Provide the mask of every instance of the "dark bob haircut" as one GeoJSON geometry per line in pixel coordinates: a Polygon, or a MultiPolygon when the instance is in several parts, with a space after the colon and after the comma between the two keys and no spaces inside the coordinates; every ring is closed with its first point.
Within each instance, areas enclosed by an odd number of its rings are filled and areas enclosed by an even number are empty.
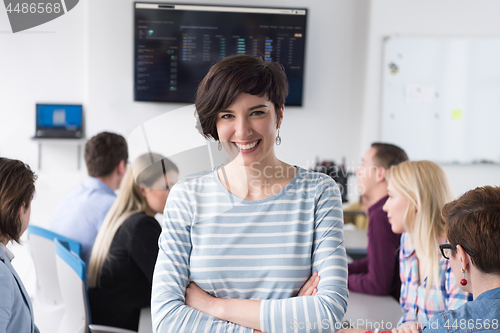
{"type": "Polygon", "coordinates": [[[198,115],[203,134],[207,138],[219,139],[216,127],[217,117],[218,113],[231,105],[237,96],[241,93],[246,93],[260,97],[267,96],[270,102],[274,104],[277,120],[279,120],[279,110],[285,104],[285,100],[288,94],[288,83],[283,66],[279,63],[266,61],[261,57],[256,57],[242,54],[227,57],[211,67],[208,73],[199,85],[196,95],[195,105],[198,115]]]}
{"type": "MultiPolygon", "coordinates": [[[[500,275],[500,248],[499,244],[500,236],[500,187],[484,186],[468,191],[459,198],[445,205],[442,210],[442,216],[447,225],[447,237],[450,244],[455,248],[460,245],[468,252],[474,253],[471,257],[472,264],[480,271],[487,274],[493,274],[500,275]]],[[[456,256],[456,251],[452,251],[452,255],[456,256]]]]}
{"type": "Polygon", "coordinates": [[[13,240],[19,243],[20,234],[22,225],[19,213],[24,204],[25,209],[29,208],[35,191],[35,184],[36,176],[27,164],[21,161],[4,158],[0,158],[0,235],[8,240],[13,240]]]}

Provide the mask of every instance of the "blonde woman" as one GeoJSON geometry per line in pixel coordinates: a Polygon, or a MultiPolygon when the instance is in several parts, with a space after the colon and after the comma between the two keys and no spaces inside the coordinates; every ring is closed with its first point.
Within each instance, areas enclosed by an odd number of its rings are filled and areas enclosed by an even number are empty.
{"type": "Polygon", "coordinates": [[[446,243],[446,226],[441,216],[441,208],[453,198],[445,172],[435,163],[428,161],[408,161],[391,168],[387,174],[389,198],[383,208],[388,214],[389,221],[394,232],[402,233],[400,253],[400,264],[401,292],[400,301],[404,314],[400,321],[400,326],[393,331],[400,332],[417,331],[435,315],[448,310],[458,308],[472,298],[470,294],[461,290],[458,286],[452,273],[450,263],[440,255],[439,244],[446,243]]]}
{"type": "Polygon", "coordinates": [[[92,252],[88,272],[89,298],[92,320],[94,324],[113,326],[137,331],[141,308],[149,306],[151,297],[152,279],[158,251],[158,239],[162,230],[154,215],[163,211],[171,187],[177,181],[178,169],[174,163],[160,155],[151,153],[140,156],[127,171],[121,184],[119,195],[108,213],[98,234],[92,252]],[[150,161],[157,161],[153,165],[150,161]]]}

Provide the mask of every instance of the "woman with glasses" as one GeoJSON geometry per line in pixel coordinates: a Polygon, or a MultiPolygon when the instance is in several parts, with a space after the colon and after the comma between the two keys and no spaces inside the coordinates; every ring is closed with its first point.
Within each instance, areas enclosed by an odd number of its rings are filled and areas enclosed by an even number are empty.
{"type": "Polygon", "coordinates": [[[448,259],[449,264],[461,289],[474,295],[474,301],[466,303],[457,309],[447,311],[432,318],[423,331],[424,333],[459,332],[500,332],[500,187],[484,186],[467,192],[458,199],[444,206],[442,215],[447,227],[448,244],[441,244],[440,248],[444,258],[448,259]]]}
{"type": "Polygon", "coordinates": [[[395,233],[402,233],[400,253],[400,265],[401,291],[400,302],[404,313],[395,332],[417,331],[435,315],[447,310],[458,308],[469,299],[470,295],[459,288],[451,271],[449,261],[442,258],[439,249],[439,244],[446,242],[446,227],[441,215],[441,208],[453,198],[445,172],[435,163],[428,161],[407,161],[391,168],[387,173],[389,198],[383,208],[387,212],[392,229],[395,233]]]}

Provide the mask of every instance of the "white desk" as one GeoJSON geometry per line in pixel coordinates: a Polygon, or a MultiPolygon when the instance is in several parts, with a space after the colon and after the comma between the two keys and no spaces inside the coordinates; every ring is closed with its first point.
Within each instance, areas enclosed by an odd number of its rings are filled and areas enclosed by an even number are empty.
{"type": "Polygon", "coordinates": [[[354,292],[350,292],[347,311],[343,320],[348,322],[356,328],[364,328],[372,330],[379,328],[382,330],[388,330],[396,327],[399,320],[403,314],[400,304],[391,296],[381,296],[371,295],[354,292]]]}
{"type": "Polygon", "coordinates": [[[139,324],[138,333],[152,333],[152,326],[151,313],[151,309],[152,308],[149,307],[141,309],[139,324]]]}
{"type": "Polygon", "coordinates": [[[366,255],[368,243],[367,230],[344,230],[344,242],[347,253],[357,255],[366,255]]]}

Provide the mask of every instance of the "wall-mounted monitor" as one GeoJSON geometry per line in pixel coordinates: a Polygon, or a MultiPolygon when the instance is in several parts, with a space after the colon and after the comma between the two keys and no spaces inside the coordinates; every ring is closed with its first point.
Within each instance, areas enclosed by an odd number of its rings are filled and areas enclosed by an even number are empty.
{"type": "Polygon", "coordinates": [[[285,104],[293,106],[301,106],[303,94],[306,27],[307,10],[303,8],[276,8],[156,3],[134,2],[135,21],[134,62],[134,101],[180,102],[193,103],[197,87],[212,65],[227,56],[241,53],[254,55],[259,54],[267,59],[279,62],[284,66],[290,86],[290,93],[285,104]]]}

